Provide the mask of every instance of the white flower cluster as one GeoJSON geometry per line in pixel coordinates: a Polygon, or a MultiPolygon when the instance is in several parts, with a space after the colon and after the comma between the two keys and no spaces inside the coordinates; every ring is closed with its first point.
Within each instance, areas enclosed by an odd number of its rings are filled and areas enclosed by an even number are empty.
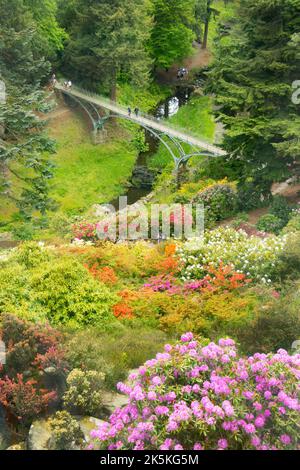
{"type": "Polygon", "coordinates": [[[221,262],[225,265],[232,265],[236,271],[244,274],[249,278],[256,282],[271,283],[276,273],[279,261],[279,254],[283,251],[286,244],[286,236],[279,237],[273,236],[263,239],[256,236],[249,236],[243,231],[239,231],[229,228],[219,228],[212,231],[206,232],[202,238],[191,240],[187,242],[176,250],[183,263],[182,278],[184,280],[200,279],[207,274],[207,266],[218,267],[221,262]]]}
{"type": "Polygon", "coordinates": [[[92,246],[95,244],[91,241],[85,241],[81,239],[76,238],[72,241],[71,245],[78,247],[85,246],[92,246]]]}

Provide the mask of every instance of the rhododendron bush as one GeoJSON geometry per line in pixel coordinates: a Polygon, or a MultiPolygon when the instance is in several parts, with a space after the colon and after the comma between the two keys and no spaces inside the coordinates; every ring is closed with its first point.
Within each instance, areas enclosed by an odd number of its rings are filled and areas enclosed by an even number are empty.
{"type": "Polygon", "coordinates": [[[300,409],[299,397],[300,355],[291,356],[284,350],[280,350],[275,354],[256,354],[248,358],[239,357],[233,339],[221,339],[218,344],[212,343],[205,345],[188,333],[181,336],[181,341],[174,345],[166,344],[164,353],[157,354],[156,358],[145,363],[136,374],[131,374],[128,383],[118,383],[118,389],[129,397],[129,404],[121,409],[117,409],[111,416],[109,422],[104,422],[92,434],[94,441],[91,448],[114,449],[159,449],[164,450],[199,449],[299,449],[299,431],[300,409]]]}

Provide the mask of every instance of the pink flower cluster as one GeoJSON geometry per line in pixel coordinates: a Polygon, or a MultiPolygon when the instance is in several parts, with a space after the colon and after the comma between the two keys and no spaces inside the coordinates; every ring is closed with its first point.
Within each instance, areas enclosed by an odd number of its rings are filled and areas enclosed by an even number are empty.
{"type": "Polygon", "coordinates": [[[300,449],[299,438],[300,406],[299,397],[300,355],[290,356],[285,350],[280,350],[275,354],[257,354],[248,358],[239,357],[233,339],[221,339],[218,344],[212,343],[204,345],[189,332],[181,336],[181,341],[174,345],[166,344],[164,353],[158,354],[155,359],[146,362],[128,383],[118,383],[119,391],[129,396],[129,404],[113,413],[108,421],[92,432],[94,448],[147,450],[152,449],[170,450],[241,449],[274,450],[279,449],[300,449]]]}
{"type": "Polygon", "coordinates": [[[154,292],[166,292],[171,295],[180,294],[184,295],[190,292],[200,291],[202,289],[208,287],[209,283],[207,279],[197,280],[180,285],[178,279],[171,275],[158,275],[150,278],[148,282],[144,284],[144,288],[150,289],[154,292]]]}
{"type": "Polygon", "coordinates": [[[176,294],[181,292],[181,288],[178,284],[178,282],[173,276],[169,275],[159,275],[157,276],[151,277],[148,282],[148,283],[143,284],[145,288],[150,289],[154,292],[163,292],[168,291],[169,294],[176,294]]]}
{"type": "Polygon", "coordinates": [[[75,239],[87,241],[93,241],[97,239],[97,236],[96,231],[97,225],[92,223],[82,222],[81,223],[73,225],[72,229],[73,233],[73,238],[75,239]]]}

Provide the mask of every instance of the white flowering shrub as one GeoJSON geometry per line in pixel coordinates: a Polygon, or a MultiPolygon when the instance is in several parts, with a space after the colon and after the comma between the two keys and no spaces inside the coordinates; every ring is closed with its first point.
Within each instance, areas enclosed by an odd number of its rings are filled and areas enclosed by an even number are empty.
{"type": "Polygon", "coordinates": [[[198,239],[190,240],[177,249],[177,253],[181,260],[183,268],[181,274],[183,280],[200,279],[208,273],[207,267],[210,266],[217,268],[221,262],[226,265],[232,265],[236,271],[244,274],[255,282],[259,282],[270,283],[275,278],[280,262],[280,255],[283,251],[286,244],[286,236],[279,237],[273,236],[263,239],[256,236],[248,236],[243,230],[236,231],[230,228],[220,228],[205,233],[202,239],[198,239]]]}

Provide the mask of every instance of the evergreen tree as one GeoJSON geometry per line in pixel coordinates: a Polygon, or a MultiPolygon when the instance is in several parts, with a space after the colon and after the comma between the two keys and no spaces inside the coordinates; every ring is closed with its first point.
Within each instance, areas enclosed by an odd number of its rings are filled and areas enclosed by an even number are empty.
{"type": "Polygon", "coordinates": [[[234,174],[240,178],[241,182],[250,182],[255,187],[270,187],[273,181],[284,179],[296,168],[300,155],[300,107],[292,102],[292,83],[299,78],[300,62],[299,58],[300,0],[241,0],[235,17],[232,21],[230,35],[219,36],[217,44],[216,58],[210,73],[208,91],[216,93],[216,103],[219,107],[217,115],[221,117],[226,129],[224,145],[230,157],[225,164],[234,169],[234,174]]]}
{"type": "Polygon", "coordinates": [[[195,16],[196,0],[153,0],[154,8],[154,25],[151,37],[151,48],[153,57],[156,65],[167,69],[176,62],[180,61],[190,53],[192,49],[192,42],[194,38],[193,28],[195,24],[195,16]]]}
{"type": "Polygon", "coordinates": [[[25,8],[23,0],[0,0],[0,9],[5,13],[1,16],[0,45],[0,78],[6,85],[6,100],[1,100],[0,105],[0,194],[6,196],[14,201],[24,217],[29,218],[34,211],[39,211],[43,215],[52,204],[48,195],[48,181],[52,174],[52,164],[45,155],[54,151],[53,143],[44,133],[45,122],[38,118],[37,111],[43,110],[46,105],[44,98],[44,94],[40,89],[40,82],[49,74],[50,66],[41,55],[38,39],[39,36],[30,12],[25,8]]]}
{"type": "Polygon", "coordinates": [[[1,15],[0,20],[0,74],[15,84],[35,86],[50,72],[50,63],[44,60],[44,52],[41,46],[39,34],[37,32],[36,25],[29,10],[25,6],[23,0],[0,0],[1,15]]]}
{"type": "Polygon", "coordinates": [[[37,30],[41,39],[44,43],[44,48],[47,56],[51,59],[55,59],[56,54],[63,49],[63,45],[64,41],[67,37],[66,33],[63,28],[60,27],[57,20],[57,0],[24,0],[24,3],[30,11],[37,26],[37,30]]]}
{"type": "Polygon", "coordinates": [[[144,84],[147,79],[150,64],[147,48],[151,25],[150,6],[149,0],[96,0],[76,0],[75,5],[75,14],[69,30],[70,40],[66,49],[64,61],[66,70],[77,80],[90,88],[96,89],[100,85],[109,89],[112,100],[116,98],[116,89],[117,81],[120,76],[138,85],[144,84]]]}

